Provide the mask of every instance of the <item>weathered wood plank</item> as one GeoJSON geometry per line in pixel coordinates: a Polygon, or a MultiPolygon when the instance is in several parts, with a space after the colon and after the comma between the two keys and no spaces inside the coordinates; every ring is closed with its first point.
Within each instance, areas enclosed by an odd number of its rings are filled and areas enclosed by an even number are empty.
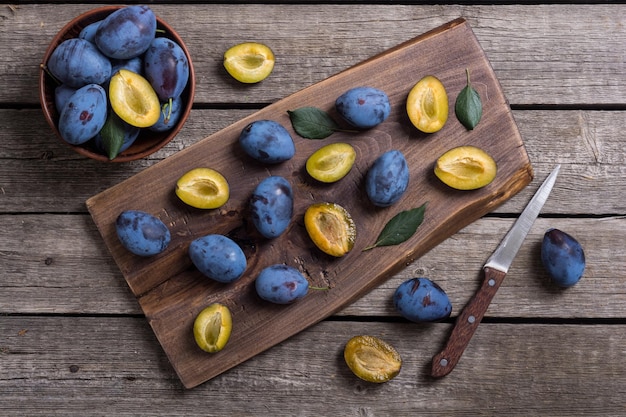
{"type": "MultiPolygon", "coordinates": [[[[0,219],[0,228],[4,237],[0,242],[0,270],[6,271],[0,283],[0,313],[41,314],[142,314],[138,305],[113,261],[89,216],[85,215],[2,215],[0,219]]],[[[622,278],[626,267],[626,254],[621,250],[626,229],[626,220],[622,218],[580,219],[557,219],[538,219],[487,313],[487,317],[552,318],[623,318],[626,307],[622,278]],[[539,247],[544,231],[550,227],[557,227],[577,237],[586,250],[588,266],[583,279],[577,286],[564,290],[552,286],[539,261],[539,247]]],[[[453,304],[453,316],[457,315],[479,285],[481,267],[512,223],[514,219],[483,218],[454,235],[370,293],[340,312],[340,316],[397,317],[392,301],[393,292],[403,280],[417,276],[425,276],[439,283],[449,295],[453,304]]]]}
{"type": "MultiPolygon", "coordinates": [[[[122,164],[107,164],[89,160],[81,157],[59,141],[47,126],[39,110],[0,110],[0,128],[4,133],[0,138],[0,196],[0,212],[86,212],[86,199],[134,175],[147,167],[250,114],[253,110],[195,110],[175,140],[148,159],[122,164]]],[[[597,215],[626,213],[626,201],[622,196],[626,194],[626,155],[623,151],[623,133],[626,129],[626,118],[622,111],[513,111],[514,116],[518,125],[538,181],[546,175],[557,162],[563,164],[559,179],[543,212],[559,214],[586,214],[597,215]]],[[[536,187],[532,184],[496,211],[502,213],[520,212],[536,187]]]]}
{"type": "Polygon", "coordinates": [[[61,415],[312,415],[478,415],[625,416],[624,319],[626,296],[621,285],[626,264],[623,250],[625,196],[623,139],[626,90],[624,4],[532,4],[468,5],[464,1],[453,4],[377,5],[316,5],[150,4],[187,39],[199,72],[197,108],[179,138],[152,158],[121,166],[86,162],[54,139],[37,107],[37,68],[49,40],[64,23],[95,4],[62,4],[0,4],[0,90],[0,335],[0,414],[16,416],[61,415]],[[557,217],[539,219],[488,312],[488,323],[483,323],[454,373],[439,382],[425,378],[431,356],[442,347],[451,324],[416,325],[396,319],[390,296],[403,279],[424,274],[440,283],[452,297],[455,315],[478,287],[480,266],[512,222],[511,218],[486,217],[462,230],[383,285],[335,316],[194,390],[185,392],[85,211],[84,200],[251,113],[241,107],[259,108],[460,15],[468,19],[486,52],[514,108],[534,108],[542,111],[514,111],[537,177],[535,182],[496,212],[518,213],[543,177],[559,161],[564,169],[544,211],[557,217]],[[382,336],[402,351],[405,365],[399,377],[388,384],[374,386],[355,379],[342,363],[341,350],[349,335],[366,333],[382,336]],[[561,227],[579,237],[587,249],[588,271],[577,287],[562,291],[548,285],[538,261],[538,241],[548,226],[561,227]],[[263,83],[249,88],[234,83],[221,69],[221,55],[227,46],[248,38],[268,42],[279,54],[275,73],[263,83]],[[550,108],[597,108],[617,111],[554,111],[550,108]]]}
{"type": "MultiPolygon", "coordinates": [[[[190,50],[198,76],[197,103],[270,103],[351,66],[384,50],[458,17],[467,18],[488,56],[510,102],[514,104],[575,104],[608,105],[626,103],[626,70],[622,52],[626,37],[626,29],[622,20],[626,7],[621,4],[565,5],[388,5],[268,5],[153,5],[156,13],[172,25],[182,36],[190,50]],[[222,53],[235,43],[250,39],[266,43],[278,54],[275,71],[265,82],[252,86],[240,86],[227,75],[221,66],[222,53]],[[576,22],[575,31],[570,22],[576,22]]],[[[49,4],[0,6],[0,56],[17,56],[21,58],[0,61],[0,103],[38,103],[36,81],[40,62],[51,38],[66,22],[96,5],[82,4],[65,7],[49,4]]]]}
{"type": "Polygon", "coordinates": [[[140,318],[25,317],[0,317],[3,338],[0,342],[0,409],[12,416],[40,416],[53,414],[66,416],[101,415],[131,416],[157,413],[170,416],[243,415],[288,415],[309,416],[332,415],[418,415],[475,416],[485,415],[512,416],[566,416],[623,415],[626,390],[626,364],[623,360],[626,332],[623,325],[598,325],[482,324],[454,372],[441,380],[432,380],[426,374],[432,356],[440,347],[450,328],[447,324],[421,325],[402,323],[323,322],[189,392],[183,390],[146,323],[140,318]],[[350,337],[359,334],[372,334],[383,338],[398,349],[403,359],[403,369],[395,379],[383,385],[367,384],[353,376],[342,359],[343,346],[350,337]]]}

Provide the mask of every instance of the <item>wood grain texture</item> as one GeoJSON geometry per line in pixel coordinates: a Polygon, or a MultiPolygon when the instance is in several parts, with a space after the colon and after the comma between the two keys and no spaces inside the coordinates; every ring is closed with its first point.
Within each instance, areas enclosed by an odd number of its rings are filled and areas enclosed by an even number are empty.
{"type": "MultiPolygon", "coordinates": [[[[2,202],[0,212],[63,213],[69,212],[86,213],[85,199],[129,178],[135,174],[177,152],[186,149],[204,138],[253,113],[253,110],[194,110],[189,120],[175,141],[148,159],[121,165],[104,164],[84,159],[47,134],[48,128],[40,110],[0,110],[0,126],[6,134],[5,144],[0,149],[0,177],[2,181],[2,202]],[[78,174],[82,180],[76,182],[78,174]]],[[[548,174],[556,162],[562,164],[560,180],[546,205],[546,214],[608,215],[626,212],[626,201],[622,196],[626,189],[626,154],[623,150],[622,132],[626,130],[626,118],[622,111],[568,111],[518,110],[513,113],[537,177],[541,178],[548,174]]],[[[533,194],[528,188],[521,191],[519,197],[508,201],[502,206],[496,209],[496,213],[518,213],[533,194]]]]}
{"type": "Polygon", "coordinates": [[[504,202],[532,180],[532,169],[516,126],[494,73],[468,24],[459,19],[435,29],[271,105],[88,200],[87,205],[106,243],[185,386],[193,387],[314,324],[362,296],[400,270],[407,262],[422,255],[447,237],[504,202]],[[387,120],[375,128],[355,134],[335,133],[330,140],[351,142],[358,154],[350,175],[332,186],[311,182],[302,171],[306,158],[321,146],[318,142],[299,138],[290,126],[287,111],[307,106],[314,106],[333,114],[335,100],[341,92],[364,84],[386,91],[393,111],[387,120]],[[486,86],[492,96],[485,107],[481,127],[469,132],[459,124],[450,123],[434,135],[419,134],[407,120],[405,106],[406,94],[424,74],[436,74],[450,91],[460,91],[465,84],[464,69],[468,67],[476,82],[486,86]],[[489,186],[471,193],[453,192],[432,179],[432,164],[444,151],[464,143],[471,143],[489,152],[498,164],[498,176],[489,186]],[[357,239],[353,251],[339,260],[325,256],[314,248],[302,227],[301,221],[305,208],[315,202],[334,202],[347,209],[357,225],[357,239]],[[245,276],[232,285],[209,284],[190,265],[187,249],[190,241],[210,233],[225,234],[238,242],[246,254],[248,265],[245,276]],[[252,191],[260,181],[270,175],[278,175],[288,179],[293,189],[294,215],[289,230],[275,240],[260,239],[250,224],[247,206],[252,191]],[[393,205],[393,211],[374,208],[360,192],[368,168],[379,155],[391,149],[400,150],[406,158],[411,177],[405,198],[393,205]],[[115,220],[122,210],[143,210],[158,216],[169,226],[174,238],[164,253],[148,259],[134,256],[121,246],[114,230],[115,220]],[[284,164],[269,166],[256,163],[244,155],[237,145],[240,132],[252,120],[275,119],[289,130],[296,143],[296,156],[284,164]],[[206,211],[190,210],[173,196],[173,183],[190,168],[208,166],[222,173],[231,187],[229,202],[218,210],[206,211]],[[262,269],[273,264],[287,264],[300,270],[314,287],[330,287],[329,291],[313,291],[304,299],[288,307],[260,304],[251,284],[262,269]],[[199,310],[214,302],[221,302],[230,308],[235,323],[229,349],[207,356],[197,349],[189,331],[199,310]],[[359,255],[362,249],[374,242],[387,221],[395,214],[427,203],[427,214],[419,233],[405,244],[397,247],[377,248],[375,256],[359,255]],[[424,57],[423,63],[414,62],[416,56],[424,57]],[[434,59],[433,51],[440,55],[440,60],[434,59]]]}
{"type": "Polygon", "coordinates": [[[625,416],[624,346],[626,299],[624,289],[626,254],[622,250],[626,228],[626,154],[624,150],[626,83],[623,50],[626,39],[624,2],[577,4],[500,3],[496,4],[397,2],[354,5],[355,1],[318,4],[296,0],[289,4],[217,4],[195,0],[184,3],[157,1],[149,3],[184,36],[192,50],[199,77],[195,108],[177,139],[148,159],[116,167],[85,160],[56,140],[44,120],[37,98],[38,65],[53,34],[75,15],[97,5],[86,3],[41,2],[0,4],[0,324],[0,414],[14,416],[136,416],[255,415],[348,416],[421,415],[452,416],[625,416]],[[480,268],[534,192],[537,180],[488,215],[460,230],[361,298],[319,323],[198,387],[185,391],[87,211],[84,200],[125,180],[272,103],[457,16],[467,18],[490,61],[508,99],[537,178],[544,178],[556,163],[563,164],[558,182],[454,373],[439,381],[426,379],[432,355],[443,347],[453,321],[481,283],[480,268]],[[400,348],[405,364],[398,378],[383,386],[365,384],[352,376],[341,360],[341,347],[350,335],[374,334],[400,348]],[[445,323],[416,327],[399,319],[390,298],[401,281],[423,275],[441,284],[453,302],[452,318],[445,323]],[[580,284],[565,291],[551,285],[538,259],[540,238],[548,227],[558,227],[581,239],[589,264],[580,284]],[[245,38],[268,42],[278,53],[278,65],[270,78],[248,89],[232,81],[220,66],[223,50],[245,38]]]}
{"type": "MultiPolygon", "coordinates": [[[[458,17],[465,17],[472,26],[504,87],[505,94],[512,104],[578,105],[585,103],[612,105],[626,102],[626,71],[622,47],[626,41],[626,29],[621,18],[626,8],[623,4],[593,4],[572,6],[567,4],[489,5],[454,4],[442,5],[346,5],[287,4],[268,6],[263,4],[235,5],[224,4],[196,5],[154,4],[153,9],[181,35],[190,49],[199,78],[196,103],[271,103],[356,64],[393,46],[458,17]],[[277,55],[278,64],[272,76],[262,83],[245,88],[233,81],[221,67],[222,53],[234,44],[248,38],[271,45],[277,55]],[[270,31],[266,22],[272,22],[270,31]]],[[[14,10],[6,6],[0,8],[0,56],[19,55],[20,61],[0,60],[0,70],[6,85],[0,93],[0,102],[38,103],[35,80],[47,45],[62,26],[80,13],[96,6],[91,4],[75,4],[66,7],[50,4],[19,4],[14,10]]]]}
{"type": "Polygon", "coordinates": [[[109,318],[104,326],[98,317],[0,317],[3,338],[0,342],[0,390],[0,407],[7,415],[50,416],[50,411],[68,417],[89,415],[100,416],[164,415],[181,417],[216,415],[376,416],[380,415],[475,416],[618,416],[623,414],[626,391],[626,365],[622,359],[626,336],[616,325],[482,324],[454,373],[446,378],[434,380],[428,376],[430,359],[449,330],[449,324],[418,325],[409,323],[344,322],[325,321],[193,390],[183,389],[143,318],[109,318]],[[403,368],[396,378],[385,384],[366,383],[353,375],[343,361],[342,352],[347,335],[368,334],[380,337],[397,348],[403,359],[403,368]],[[596,395],[601,391],[610,388],[610,395],[596,395]]]}
{"type": "MultiPolygon", "coordinates": [[[[487,317],[501,319],[513,318],[557,320],[582,318],[619,320],[626,309],[626,301],[619,272],[626,270],[626,253],[614,249],[623,246],[623,237],[626,233],[626,220],[622,216],[602,218],[539,218],[534,225],[488,311],[487,317]],[[539,247],[543,233],[550,227],[557,227],[579,238],[584,246],[589,263],[583,281],[578,285],[565,291],[551,285],[539,261],[539,247]]],[[[43,315],[47,314],[136,315],[142,313],[122,274],[113,262],[101,237],[89,215],[44,215],[0,216],[0,228],[8,237],[0,241],[0,270],[9,271],[0,282],[0,314],[43,315]]],[[[456,317],[481,282],[480,269],[512,224],[514,219],[482,218],[461,230],[415,261],[405,265],[404,269],[360,299],[337,313],[341,317],[370,317],[387,319],[398,316],[390,300],[398,284],[409,278],[424,276],[438,282],[448,294],[453,304],[452,317],[456,317]]]]}

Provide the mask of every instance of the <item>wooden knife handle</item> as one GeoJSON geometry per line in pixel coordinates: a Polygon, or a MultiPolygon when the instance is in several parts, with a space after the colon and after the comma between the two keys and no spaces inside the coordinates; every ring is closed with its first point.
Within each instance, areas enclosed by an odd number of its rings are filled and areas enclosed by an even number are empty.
{"type": "Polygon", "coordinates": [[[433,357],[431,372],[432,377],[442,377],[450,373],[457,364],[489,306],[498,289],[507,273],[487,267],[484,268],[484,280],[481,286],[458,316],[447,343],[443,350],[433,357]]]}

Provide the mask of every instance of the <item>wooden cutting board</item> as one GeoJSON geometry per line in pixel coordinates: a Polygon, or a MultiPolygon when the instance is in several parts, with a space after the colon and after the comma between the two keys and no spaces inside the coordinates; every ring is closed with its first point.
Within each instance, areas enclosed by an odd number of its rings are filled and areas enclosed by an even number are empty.
{"type": "Polygon", "coordinates": [[[457,19],[268,106],[89,199],[87,206],[104,240],[184,386],[191,389],[318,322],[361,297],[454,233],[495,208],[527,185],[533,178],[531,165],[506,99],[485,54],[465,19],[457,19]],[[324,140],[305,140],[294,133],[286,111],[313,105],[337,117],[333,102],[343,92],[356,86],[373,86],[388,93],[392,108],[390,117],[376,128],[356,134],[336,133],[324,140]],[[286,233],[273,240],[261,238],[248,220],[248,199],[256,185],[269,175],[282,175],[291,182],[295,198],[293,219],[286,233]],[[335,201],[350,212],[358,228],[355,248],[343,258],[333,258],[320,252],[309,239],[303,225],[303,213],[311,203],[335,201]],[[473,191],[456,191],[442,184],[433,174],[434,161],[449,148],[468,144],[482,148],[493,156],[498,166],[497,178],[485,188],[473,191]],[[211,233],[229,235],[241,245],[248,258],[247,272],[235,284],[219,284],[201,276],[188,257],[188,245],[193,239],[211,233]],[[152,258],[141,258],[128,253],[118,241],[114,226],[116,217],[126,209],[143,210],[158,216],[172,231],[172,242],[165,252],[152,258]],[[389,149],[400,149],[411,167],[409,189],[398,203],[389,208],[375,208],[366,198],[363,183],[365,174],[375,158],[389,149]],[[266,166],[251,160],[238,146],[238,135],[249,122],[269,118],[281,123],[294,135],[296,157],[277,166],[266,166]],[[450,103],[450,116],[444,128],[435,134],[423,134],[413,128],[406,115],[405,102],[408,92],[417,81],[427,75],[436,75],[446,87],[450,103]],[[231,190],[230,200],[220,209],[205,211],[187,207],[174,194],[176,179],[195,167],[212,167],[227,177],[231,190]],[[324,291],[312,290],[302,299],[291,305],[274,305],[257,298],[253,282],[261,269],[276,262],[291,265],[301,270],[313,286],[331,287],[324,291]],[[233,315],[233,332],[225,350],[209,355],[196,347],[192,332],[193,322],[198,312],[212,302],[226,303],[233,315]],[[320,184],[308,177],[304,168],[306,159],[321,146],[344,140],[353,145],[357,153],[356,163],[348,175],[335,184],[320,184]],[[399,245],[362,252],[363,248],[373,243],[385,224],[400,211],[420,206],[428,202],[424,222],[413,237],[399,245]],[[466,130],[454,116],[454,101],[466,82],[465,68],[470,70],[472,82],[483,98],[483,119],[473,131],[466,130]]]}

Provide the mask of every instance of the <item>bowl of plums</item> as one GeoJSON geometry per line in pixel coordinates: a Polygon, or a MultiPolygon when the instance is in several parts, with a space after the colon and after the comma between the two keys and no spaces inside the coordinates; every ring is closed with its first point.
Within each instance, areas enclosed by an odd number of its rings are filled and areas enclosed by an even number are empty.
{"type": "Polygon", "coordinates": [[[146,5],[108,6],[93,9],[75,18],[59,31],[50,44],[42,60],[39,82],[40,102],[46,119],[58,138],[81,155],[104,162],[124,162],[142,159],[162,148],[179,133],[191,111],[195,89],[195,75],[190,55],[181,37],[146,5]]]}

